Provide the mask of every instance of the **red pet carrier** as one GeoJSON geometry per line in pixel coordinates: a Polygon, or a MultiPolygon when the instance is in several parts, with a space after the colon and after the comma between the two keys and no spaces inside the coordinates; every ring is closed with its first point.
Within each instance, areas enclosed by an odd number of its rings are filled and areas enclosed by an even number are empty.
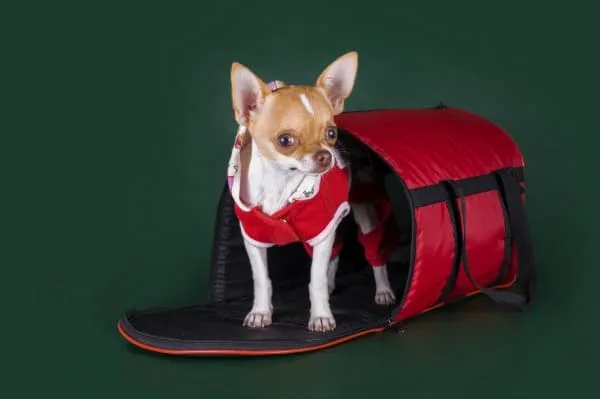
{"type": "Polygon", "coordinates": [[[269,271],[273,286],[273,325],[263,329],[248,329],[241,325],[252,304],[252,275],[229,191],[225,185],[218,207],[210,275],[210,303],[171,309],[134,310],[125,314],[118,322],[118,331],[129,343],[146,350],[173,355],[218,356],[267,355],[300,353],[329,347],[366,334],[382,331],[419,314],[480,292],[499,304],[522,310],[528,306],[534,294],[535,276],[532,246],[524,209],[524,159],[518,148],[508,134],[489,121],[466,111],[440,106],[432,109],[403,110],[399,109],[347,112],[336,117],[341,141],[362,146],[380,162],[381,172],[393,177],[403,186],[410,222],[404,229],[404,240],[398,241],[399,251],[405,250],[406,257],[388,262],[389,276],[399,302],[394,306],[382,307],[375,304],[373,275],[356,236],[356,223],[347,217],[342,224],[344,245],[341,253],[335,291],[329,299],[338,327],[332,332],[311,332],[307,328],[309,314],[308,285],[310,260],[301,243],[271,248],[268,253],[269,271]]]}

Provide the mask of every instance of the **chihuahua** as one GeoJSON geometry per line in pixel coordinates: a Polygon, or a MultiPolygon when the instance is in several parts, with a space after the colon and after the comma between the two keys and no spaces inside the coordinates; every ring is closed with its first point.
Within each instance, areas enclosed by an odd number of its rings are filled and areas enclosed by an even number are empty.
{"type": "Polygon", "coordinates": [[[272,285],[268,274],[267,251],[270,246],[301,242],[312,257],[309,288],[310,305],[309,330],[323,332],[331,331],[337,326],[328,299],[335,287],[335,279],[341,245],[337,229],[343,218],[351,212],[360,230],[361,241],[373,270],[376,289],[375,302],[380,305],[392,305],[396,300],[387,275],[386,259],[378,255],[383,238],[382,227],[390,212],[380,212],[377,206],[369,203],[352,202],[350,192],[357,179],[378,179],[372,174],[357,175],[338,147],[338,131],[333,118],[343,111],[345,101],[352,92],[358,68],[358,53],[350,52],[338,58],[322,71],[314,86],[288,85],[278,81],[267,84],[246,67],[236,62],[231,67],[232,100],[235,119],[239,126],[228,168],[228,181],[252,271],[254,295],[253,305],[242,324],[250,328],[268,327],[272,322],[272,285]]]}

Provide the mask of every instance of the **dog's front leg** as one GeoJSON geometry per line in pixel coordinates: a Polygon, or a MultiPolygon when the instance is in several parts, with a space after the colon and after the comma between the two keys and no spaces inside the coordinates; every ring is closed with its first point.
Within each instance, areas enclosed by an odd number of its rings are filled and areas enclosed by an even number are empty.
{"type": "Polygon", "coordinates": [[[328,270],[332,249],[335,240],[336,232],[333,228],[331,232],[323,241],[313,247],[313,255],[311,269],[311,277],[309,287],[310,303],[311,301],[310,319],[308,325],[309,330],[326,332],[332,330],[336,327],[336,323],[330,308],[329,300],[328,277],[328,270]]]}
{"type": "Polygon", "coordinates": [[[268,274],[267,253],[267,248],[256,246],[244,239],[244,244],[248,255],[252,270],[254,293],[254,299],[252,308],[245,318],[243,324],[245,327],[256,328],[266,327],[270,325],[272,321],[272,285],[268,274]]]}
{"type": "Polygon", "coordinates": [[[327,270],[328,280],[328,289],[329,295],[331,295],[335,289],[336,276],[339,263],[339,256],[329,262],[328,271],[327,270]]]}

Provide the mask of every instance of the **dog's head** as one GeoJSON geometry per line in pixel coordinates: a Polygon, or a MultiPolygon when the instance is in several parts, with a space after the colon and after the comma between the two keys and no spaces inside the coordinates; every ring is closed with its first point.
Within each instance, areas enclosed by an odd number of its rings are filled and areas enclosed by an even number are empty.
{"type": "Polygon", "coordinates": [[[358,56],[356,52],[350,52],[340,57],[329,65],[319,76],[314,86],[285,86],[273,91],[248,68],[238,63],[233,63],[231,70],[232,99],[235,118],[238,124],[247,128],[262,156],[284,169],[300,171],[307,174],[323,174],[334,165],[333,149],[338,136],[334,116],[342,112],[344,107],[344,102],[352,92],[358,65],[358,56]]]}

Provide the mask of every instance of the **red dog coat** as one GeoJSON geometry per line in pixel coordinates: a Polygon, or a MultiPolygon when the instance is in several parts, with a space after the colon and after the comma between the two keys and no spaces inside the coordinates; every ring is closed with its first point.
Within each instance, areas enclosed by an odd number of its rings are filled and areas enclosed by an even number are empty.
{"type": "MultiPolygon", "coordinates": [[[[295,192],[287,206],[272,215],[267,215],[257,206],[249,207],[242,203],[239,197],[239,153],[242,141],[238,135],[236,139],[229,166],[228,179],[229,185],[234,201],[234,211],[240,222],[242,233],[253,245],[264,247],[276,245],[281,246],[301,241],[310,256],[314,247],[338,227],[340,223],[350,210],[349,202],[371,204],[375,207],[379,221],[373,230],[364,235],[358,228],[358,237],[365,250],[365,257],[372,266],[382,266],[396,246],[397,233],[390,202],[382,184],[370,183],[353,183],[349,194],[349,172],[345,165],[338,163],[328,172],[319,177],[311,177],[313,182],[295,192]]],[[[338,233],[331,254],[331,260],[339,255],[342,243],[338,233]]]]}

